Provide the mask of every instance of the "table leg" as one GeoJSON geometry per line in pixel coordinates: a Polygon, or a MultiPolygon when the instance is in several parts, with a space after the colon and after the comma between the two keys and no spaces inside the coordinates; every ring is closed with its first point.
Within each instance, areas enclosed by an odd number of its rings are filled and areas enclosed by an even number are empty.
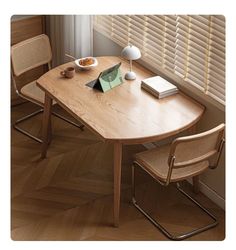
{"type": "Polygon", "coordinates": [[[193,192],[197,194],[198,192],[199,194],[199,176],[194,176],[193,179],[193,192]]]}
{"type": "Polygon", "coordinates": [[[119,216],[120,202],[120,198],[121,180],[121,174],[122,156],[122,144],[118,142],[117,141],[114,145],[114,226],[117,227],[119,226],[119,216]]]}
{"type": "Polygon", "coordinates": [[[51,137],[51,114],[52,102],[52,98],[50,98],[46,93],[45,95],[45,101],[44,106],[43,121],[42,138],[42,145],[41,158],[45,158],[47,153],[48,144],[51,137]]]}

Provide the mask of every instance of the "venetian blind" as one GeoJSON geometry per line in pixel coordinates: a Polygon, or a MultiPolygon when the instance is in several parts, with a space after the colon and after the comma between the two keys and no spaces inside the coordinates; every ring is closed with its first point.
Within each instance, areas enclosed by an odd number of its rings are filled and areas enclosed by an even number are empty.
{"type": "Polygon", "coordinates": [[[219,102],[225,104],[225,20],[223,16],[215,15],[122,15],[100,15],[94,17],[94,28],[118,44],[123,47],[130,43],[136,46],[141,50],[142,56],[142,60],[148,63],[153,67],[165,69],[169,74],[169,78],[172,75],[177,75],[186,82],[194,86],[204,93],[210,96],[219,102]]]}

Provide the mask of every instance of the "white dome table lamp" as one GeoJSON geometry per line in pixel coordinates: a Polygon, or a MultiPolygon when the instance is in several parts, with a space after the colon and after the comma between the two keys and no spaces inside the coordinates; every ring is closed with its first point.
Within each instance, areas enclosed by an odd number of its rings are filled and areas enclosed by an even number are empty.
{"type": "Polygon", "coordinates": [[[130,71],[125,74],[125,79],[130,80],[132,80],[136,79],[136,76],[135,72],[132,71],[132,60],[136,60],[140,58],[141,57],[141,53],[139,49],[137,47],[130,44],[123,49],[121,53],[122,57],[130,61],[130,71]]]}

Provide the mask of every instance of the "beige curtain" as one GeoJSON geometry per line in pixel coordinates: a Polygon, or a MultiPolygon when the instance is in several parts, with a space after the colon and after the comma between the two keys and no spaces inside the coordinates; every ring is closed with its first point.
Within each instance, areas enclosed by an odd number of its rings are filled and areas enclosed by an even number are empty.
{"type": "Polygon", "coordinates": [[[47,25],[47,34],[49,35],[51,43],[53,55],[53,61],[52,63],[53,67],[62,64],[71,60],[73,60],[65,56],[65,54],[68,54],[78,58],[89,56],[93,56],[93,36],[92,17],[88,15],[51,15],[47,17],[46,21],[47,25]]]}

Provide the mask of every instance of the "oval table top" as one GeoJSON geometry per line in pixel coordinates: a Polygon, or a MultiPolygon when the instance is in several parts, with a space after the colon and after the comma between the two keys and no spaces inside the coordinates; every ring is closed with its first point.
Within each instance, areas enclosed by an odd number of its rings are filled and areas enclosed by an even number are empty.
{"type": "Polygon", "coordinates": [[[88,87],[87,83],[97,78],[100,72],[122,61],[121,67],[121,71],[123,78],[125,73],[129,71],[129,66],[128,62],[119,57],[97,57],[98,62],[98,66],[88,71],[81,71],[77,69],[75,75],[72,79],[63,78],[59,73],[68,66],[75,66],[74,62],[61,65],[49,71],[37,80],[37,85],[72,115],[104,140],[115,140],[128,144],[149,142],[165,138],[178,133],[193,126],[201,117],[204,111],[204,107],[191,98],[181,93],[176,94],[162,99],[158,99],[140,88],[141,80],[156,75],[135,62],[133,65],[133,70],[137,76],[135,80],[127,80],[123,79],[124,83],[104,93],[98,90],[88,87]]]}

